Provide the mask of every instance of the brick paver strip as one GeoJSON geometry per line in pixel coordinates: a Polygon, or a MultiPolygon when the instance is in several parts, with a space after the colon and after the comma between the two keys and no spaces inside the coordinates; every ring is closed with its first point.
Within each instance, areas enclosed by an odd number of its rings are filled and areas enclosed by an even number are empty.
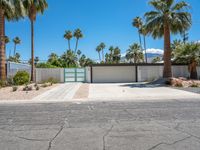
{"type": "Polygon", "coordinates": [[[88,98],[89,94],[89,84],[82,84],[77,91],[74,96],[73,99],[84,99],[88,98]]]}

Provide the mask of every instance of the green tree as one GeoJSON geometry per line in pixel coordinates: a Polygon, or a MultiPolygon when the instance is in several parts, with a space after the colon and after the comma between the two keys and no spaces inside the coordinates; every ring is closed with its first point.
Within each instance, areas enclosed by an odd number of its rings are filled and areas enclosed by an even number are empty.
{"type": "Polygon", "coordinates": [[[115,47],[117,48],[114,48],[113,59],[113,63],[119,63],[121,59],[121,49],[120,51],[119,47],[115,47]]]}
{"type": "Polygon", "coordinates": [[[175,0],[152,0],[148,3],[155,9],[152,11],[148,12],[145,14],[146,22],[146,28],[149,34],[150,33],[153,37],[154,38],[160,38],[164,36],[164,66],[163,77],[165,78],[172,77],[171,62],[171,44],[170,39],[171,33],[173,34],[182,33],[190,28],[191,24],[191,14],[184,8],[189,8],[189,5],[185,2],[183,1],[176,3],[175,0]]]}
{"type": "Polygon", "coordinates": [[[79,39],[83,38],[83,34],[81,30],[80,29],[77,29],[74,31],[74,35],[73,35],[76,39],[76,44],[74,53],[76,54],[78,47],[78,45],[79,39]]]}
{"type": "Polygon", "coordinates": [[[113,57],[114,47],[112,46],[109,47],[110,56],[110,60],[108,61],[113,62],[113,57]]]}
{"type": "MultiPolygon", "coordinates": [[[[10,44],[10,38],[7,36],[5,36],[5,54],[6,52],[6,46],[9,42],[10,44]]],[[[11,51],[10,53],[9,51],[9,57],[10,55],[11,51]]]]}
{"type": "Polygon", "coordinates": [[[69,31],[65,31],[64,37],[67,41],[68,39],[68,45],[69,49],[67,50],[71,50],[70,42],[73,36],[72,32],[68,30],[69,31]]]}
{"type": "Polygon", "coordinates": [[[19,53],[17,53],[13,56],[10,56],[7,60],[11,62],[20,63],[20,57],[21,57],[19,53]]]}
{"type": "Polygon", "coordinates": [[[62,64],[63,62],[62,66],[64,67],[68,67],[68,68],[72,67],[76,67],[77,65],[77,59],[76,55],[73,51],[69,50],[61,56],[62,64]]]}
{"type": "Polygon", "coordinates": [[[14,57],[16,53],[16,46],[20,44],[21,44],[21,39],[19,37],[15,37],[13,40],[14,46],[14,55],[13,53],[14,57]]]}
{"type": "Polygon", "coordinates": [[[102,61],[104,62],[105,61],[104,56],[104,50],[106,46],[103,42],[101,43],[99,44],[101,45],[99,45],[101,49],[102,55],[102,61]]]}
{"type": "Polygon", "coordinates": [[[140,45],[139,45],[135,43],[135,44],[129,46],[129,50],[128,48],[126,55],[126,59],[131,62],[132,62],[132,59],[136,65],[137,62],[138,63],[144,62],[144,55],[142,51],[141,50],[140,45]]]}
{"type": "Polygon", "coordinates": [[[139,17],[137,17],[133,19],[132,25],[138,29],[139,40],[140,44],[140,48],[142,49],[142,44],[141,33],[141,29],[143,25],[142,19],[139,17]]]}
{"type": "Polygon", "coordinates": [[[5,46],[5,20],[10,21],[14,20],[18,20],[24,16],[23,12],[23,8],[22,1],[20,0],[14,0],[16,1],[10,0],[0,0],[0,59],[0,80],[6,80],[6,70],[5,63],[6,65],[5,46]]]}
{"type": "Polygon", "coordinates": [[[31,66],[32,67],[31,70],[31,81],[34,81],[35,80],[35,76],[34,72],[35,68],[34,59],[34,24],[36,20],[37,13],[39,13],[43,14],[45,10],[46,8],[47,10],[48,5],[46,1],[47,0],[24,0],[23,3],[26,10],[26,13],[29,18],[29,19],[31,23],[31,57],[32,61],[31,66]]]}
{"type": "Polygon", "coordinates": [[[100,63],[101,61],[101,56],[100,51],[101,53],[101,48],[102,47],[98,46],[97,45],[96,50],[98,52],[99,58],[100,63]]]}
{"type": "Polygon", "coordinates": [[[161,58],[159,57],[155,57],[154,59],[153,57],[152,63],[157,63],[161,61],[161,58]]]}
{"type": "Polygon", "coordinates": [[[48,58],[48,59],[47,63],[53,66],[60,67],[62,67],[62,63],[61,60],[60,60],[58,55],[54,53],[51,53],[48,58]]]}
{"type": "Polygon", "coordinates": [[[200,62],[200,44],[198,43],[185,43],[187,44],[182,44],[176,47],[175,52],[175,60],[173,60],[177,63],[185,63],[189,64],[189,67],[188,67],[190,74],[190,78],[193,79],[198,79],[197,70],[197,66],[200,62]]]}
{"type": "Polygon", "coordinates": [[[78,58],[79,60],[82,53],[81,50],[78,50],[77,52],[78,58]]]}

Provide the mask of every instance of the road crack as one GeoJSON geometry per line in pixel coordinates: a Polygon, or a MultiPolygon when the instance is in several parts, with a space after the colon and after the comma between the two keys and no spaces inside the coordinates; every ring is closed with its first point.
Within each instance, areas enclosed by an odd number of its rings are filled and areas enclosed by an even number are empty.
{"type": "Polygon", "coordinates": [[[173,142],[174,143],[167,143],[163,142],[159,143],[148,149],[149,150],[153,150],[162,145],[166,145],[171,146],[180,142],[182,142],[192,137],[193,136],[188,136],[184,138],[173,142]]]}
{"type": "Polygon", "coordinates": [[[106,141],[105,140],[106,138],[112,130],[114,126],[113,124],[110,128],[111,129],[106,130],[108,131],[103,135],[103,150],[106,150],[106,141]]]}

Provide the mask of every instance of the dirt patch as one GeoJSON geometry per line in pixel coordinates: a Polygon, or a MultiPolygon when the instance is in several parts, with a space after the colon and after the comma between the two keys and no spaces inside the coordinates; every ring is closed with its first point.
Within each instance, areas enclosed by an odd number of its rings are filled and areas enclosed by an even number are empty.
{"type": "Polygon", "coordinates": [[[26,92],[27,91],[23,91],[23,88],[26,86],[19,86],[17,90],[18,91],[13,92],[13,91],[12,87],[8,87],[2,88],[0,90],[0,100],[30,100],[39,95],[59,85],[60,84],[57,84],[50,86],[43,88],[45,87],[40,87],[40,89],[38,91],[34,89],[30,91],[26,92]]]}
{"type": "Polygon", "coordinates": [[[73,99],[84,99],[88,98],[89,94],[89,84],[82,84],[77,91],[74,96],[73,99]]]}

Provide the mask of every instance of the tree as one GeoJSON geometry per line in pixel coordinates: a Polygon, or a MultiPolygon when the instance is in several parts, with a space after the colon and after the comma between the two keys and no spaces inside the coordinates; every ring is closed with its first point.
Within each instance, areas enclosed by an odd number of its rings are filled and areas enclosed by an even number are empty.
{"type": "Polygon", "coordinates": [[[24,0],[23,3],[26,10],[26,13],[29,18],[29,19],[31,23],[31,60],[32,58],[31,67],[32,67],[31,70],[31,81],[34,81],[35,80],[35,76],[34,69],[35,71],[34,56],[34,24],[36,20],[37,13],[39,13],[43,14],[45,10],[48,6],[47,2],[45,1],[47,0],[24,0]]]}
{"type": "Polygon", "coordinates": [[[114,61],[113,60],[113,57],[114,47],[112,46],[109,47],[110,57],[110,62],[114,61]]]}
{"type": "Polygon", "coordinates": [[[6,80],[6,69],[5,64],[6,66],[5,45],[5,20],[9,21],[14,20],[18,20],[24,16],[23,12],[23,8],[22,1],[20,0],[14,0],[16,1],[10,0],[0,0],[0,80],[6,80]]]}
{"type": "Polygon", "coordinates": [[[98,46],[97,45],[96,50],[98,52],[99,58],[100,63],[101,61],[101,56],[100,51],[101,53],[101,48],[102,47],[98,46]]]}
{"type": "Polygon", "coordinates": [[[77,51],[78,59],[80,59],[80,55],[82,54],[81,50],[79,50],[77,51]]]}
{"type": "Polygon", "coordinates": [[[126,55],[126,59],[131,62],[132,62],[132,59],[136,65],[137,62],[138,63],[144,62],[144,55],[141,50],[140,45],[139,45],[135,43],[135,44],[129,46],[129,50],[128,48],[126,55]]]}
{"type": "Polygon", "coordinates": [[[152,63],[157,63],[161,61],[161,58],[157,56],[158,57],[153,58],[152,63]]]}
{"type": "Polygon", "coordinates": [[[104,50],[106,46],[103,42],[101,43],[99,44],[101,45],[99,45],[101,49],[102,55],[102,61],[104,62],[105,61],[104,56],[104,50]]]}
{"type": "Polygon", "coordinates": [[[21,44],[21,41],[19,37],[15,37],[13,40],[14,46],[14,55],[13,53],[14,57],[16,53],[16,46],[19,44],[21,44]]]}
{"type": "Polygon", "coordinates": [[[141,49],[142,49],[142,44],[141,35],[141,31],[140,33],[141,29],[141,28],[143,24],[142,19],[139,17],[137,17],[133,19],[132,25],[138,29],[139,40],[141,49]]]}
{"type": "Polygon", "coordinates": [[[68,30],[69,31],[65,31],[64,37],[67,41],[68,39],[68,45],[69,49],[67,50],[71,50],[70,43],[71,40],[73,36],[72,32],[68,30]]]}
{"type": "Polygon", "coordinates": [[[115,49],[114,47],[113,60],[114,63],[119,63],[121,58],[121,49],[120,51],[119,47],[116,47],[115,49]]]}
{"type": "Polygon", "coordinates": [[[171,33],[173,34],[182,33],[190,28],[191,24],[191,14],[186,11],[185,8],[189,8],[189,6],[186,2],[182,1],[175,4],[175,0],[152,0],[148,3],[152,6],[153,6],[154,10],[146,13],[145,15],[146,21],[146,26],[147,32],[153,36],[153,38],[160,38],[164,36],[164,66],[163,77],[165,78],[172,77],[171,64],[171,49],[170,45],[171,43],[170,41],[171,33]]]}
{"type": "MultiPolygon", "coordinates": [[[[6,52],[6,46],[9,42],[10,44],[10,38],[7,36],[5,36],[5,54],[6,52]]],[[[11,50],[9,53],[9,57],[11,52],[11,50]]]]}
{"type": "Polygon", "coordinates": [[[141,29],[140,27],[140,32],[143,36],[144,48],[145,55],[145,59],[146,63],[148,63],[147,58],[148,58],[147,54],[146,41],[147,31],[145,25],[142,25],[141,29]]]}
{"type": "Polygon", "coordinates": [[[47,63],[53,66],[60,67],[62,67],[62,63],[61,60],[60,60],[58,55],[54,53],[51,53],[48,58],[48,59],[47,63]]]}
{"type": "Polygon", "coordinates": [[[190,74],[190,78],[193,79],[198,79],[197,70],[197,64],[199,64],[200,62],[200,44],[198,43],[188,43],[184,44],[184,43],[176,47],[175,52],[175,60],[173,60],[177,63],[185,63],[189,64],[189,67],[188,67],[190,74]]]}
{"type": "Polygon", "coordinates": [[[73,35],[76,39],[76,44],[74,53],[76,54],[78,47],[78,43],[80,38],[83,38],[83,34],[81,30],[80,29],[76,29],[74,32],[74,35],[73,35]]]}
{"type": "Polygon", "coordinates": [[[67,52],[62,55],[61,58],[63,65],[62,63],[63,67],[68,67],[68,68],[72,67],[76,67],[77,65],[77,59],[76,55],[73,51],[69,50],[67,50],[67,52]]]}
{"type": "Polygon", "coordinates": [[[21,57],[19,53],[17,53],[13,56],[10,56],[7,60],[11,62],[20,63],[20,57],[21,57]]]}

